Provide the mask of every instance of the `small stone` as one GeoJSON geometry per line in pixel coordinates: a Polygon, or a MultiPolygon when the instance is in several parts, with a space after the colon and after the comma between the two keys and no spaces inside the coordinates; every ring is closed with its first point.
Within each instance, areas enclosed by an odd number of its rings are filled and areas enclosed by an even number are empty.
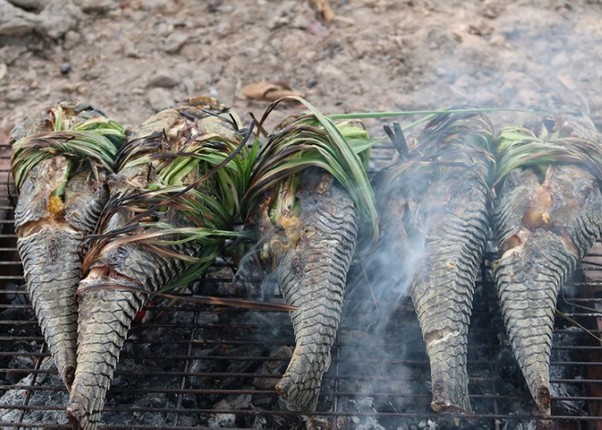
{"type": "Polygon", "coordinates": [[[94,67],[86,72],[84,75],[84,79],[87,80],[95,80],[101,77],[102,73],[102,72],[99,67],[94,67]]]}
{"type": "Polygon", "coordinates": [[[158,111],[159,110],[168,106],[174,103],[174,100],[170,92],[163,88],[157,87],[149,90],[147,94],[147,99],[152,108],[158,111]]]}
{"type": "Polygon", "coordinates": [[[188,36],[185,34],[179,32],[175,32],[168,36],[165,42],[164,47],[164,51],[168,53],[177,53],[188,40],[188,36]]]}
{"type": "Polygon", "coordinates": [[[114,0],[77,0],[75,3],[79,6],[84,13],[93,14],[102,14],[106,13],[111,10],[116,9],[120,7],[118,3],[114,0]]]}
{"type": "Polygon", "coordinates": [[[8,102],[14,103],[21,102],[24,98],[24,93],[23,91],[19,89],[15,89],[15,90],[10,91],[5,95],[4,99],[8,102]]]}
{"type": "Polygon", "coordinates": [[[172,8],[173,4],[172,0],[146,0],[141,3],[141,7],[146,10],[164,12],[172,8]]]}
{"type": "Polygon", "coordinates": [[[138,50],[133,42],[129,40],[124,40],[122,44],[122,51],[125,56],[131,58],[137,58],[138,56],[138,50]]]}
{"type": "Polygon", "coordinates": [[[0,81],[6,76],[7,72],[7,65],[3,63],[0,63],[0,81]]]}
{"type": "Polygon", "coordinates": [[[15,60],[21,56],[21,55],[26,53],[28,49],[25,44],[19,45],[10,45],[10,44],[1,48],[0,49],[0,57],[4,63],[8,65],[12,64],[15,60]]]}
{"type": "Polygon", "coordinates": [[[69,50],[76,46],[81,40],[81,36],[78,32],[70,30],[65,34],[64,38],[63,47],[65,50],[69,50]]]}
{"type": "Polygon", "coordinates": [[[60,72],[62,75],[66,75],[70,73],[72,69],[71,66],[67,63],[63,63],[60,67],[60,72]]]}
{"type": "Polygon", "coordinates": [[[150,87],[155,87],[172,88],[178,85],[178,80],[173,77],[170,72],[164,71],[159,71],[149,80],[148,85],[150,87]]]}
{"type": "Polygon", "coordinates": [[[66,94],[71,94],[75,92],[76,91],[76,87],[69,81],[68,81],[62,85],[59,86],[58,89],[61,93],[66,94]]]}
{"type": "Polygon", "coordinates": [[[21,36],[32,32],[40,23],[39,17],[35,14],[27,12],[5,1],[0,1],[0,36],[21,36]]]}
{"type": "Polygon", "coordinates": [[[16,6],[26,10],[32,10],[39,11],[45,7],[51,0],[10,0],[10,4],[11,3],[16,6]]]}
{"type": "Polygon", "coordinates": [[[53,39],[58,39],[63,36],[69,31],[76,27],[81,17],[81,13],[79,8],[70,2],[50,2],[42,11],[38,16],[41,22],[40,28],[37,28],[36,30],[53,39]]]}

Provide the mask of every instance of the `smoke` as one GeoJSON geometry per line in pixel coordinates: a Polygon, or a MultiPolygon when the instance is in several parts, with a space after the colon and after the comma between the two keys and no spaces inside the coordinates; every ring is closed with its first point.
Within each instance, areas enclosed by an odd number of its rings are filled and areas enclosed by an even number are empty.
{"type": "MultiPolygon", "coordinates": [[[[355,381],[349,391],[357,394],[349,399],[349,408],[359,411],[430,412],[431,394],[430,368],[425,360],[426,350],[414,307],[420,307],[427,325],[424,332],[437,336],[448,329],[456,339],[461,339],[467,327],[462,321],[468,321],[475,279],[478,275],[484,251],[488,208],[485,160],[482,148],[473,144],[483,124],[477,117],[462,115],[444,115],[427,125],[418,145],[410,154],[402,154],[400,163],[411,160],[410,164],[396,176],[386,170],[376,175],[373,181],[381,218],[381,240],[375,245],[362,240],[354,268],[350,271],[344,316],[340,332],[342,346],[338,372],[344,374],[362,374],[367,376],[355,381]],[[468,128],[466,140],[458,128],[468,128]],[[412,295],[419,300],[415,306],[412,295]]],[[[462,371],[458,371],[439,383],[455,385],[453,378],[462,376],[462,371]]],[[[449,344],[457,356],[460,340],[452,340],[449,344]]],[[[453,406],[461,408],[464,400],[450,397],[453,406]]],[[[446,395],[439,393],[438,401],[446,395]]]]}

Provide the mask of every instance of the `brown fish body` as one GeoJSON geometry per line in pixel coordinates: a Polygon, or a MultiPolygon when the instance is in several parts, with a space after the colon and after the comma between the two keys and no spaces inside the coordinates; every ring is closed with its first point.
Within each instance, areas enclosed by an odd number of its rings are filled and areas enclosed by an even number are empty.
{"type": "Polygon", "coordinates": [[[432,222],[426,233],[424,263],[414,279],[411,294],[422,330],[431,364],[432,400],[431,405],[434,410],[455,410],[466,412],[471,410],[468,398],[468,376],[466,367],[467,345],[467,335],[471,316],[474,285],[483,255],[488,226],[487,199],[487,185],[477,178],[468,175],[448,182],[450,194],[444,212],[434,210],[432,214],[440,214],[441,218],[432,222]]]}
{"type": "Polygon", "coordinates": [[[448,170],[445,175],[433,180],[412,197],[391,198],[381,218],[387,219],[382,228],[383,234],[386,238],[380,248],[402,260],[391,264],[386,270],[400,282],[409,282],[409,291],[414,304],[427,349],[431,368],[432,408],[436,411],[470,412],[471,408],[468,394],[468,376],[466,367],[467,347],[467,336],[471,317],[474,286],[484,251],[488,228],[488,188],[482,177],[464,169],[448,170]]]}
{"type": "MultiPolygon", "coordinates": [[[[183,260],[159,255],[151,250],[130,244],[125,244],[103,255],[92,267],[86,278],[81,281],[78,292],[78,335],[77,368],[69,402],[68,413],[75,428],[90,429],[95,428],[103,409],[105,396],[110,386],[119,357],[135,316],[144,306],[152,295],[180,275],[188,266],[183,260]]],[[[174,247],[174,251],[194,256],[201,246],[190,244],[185,247],[174,247]]]]}
{"type": "MultiPolygon", "coordinates": [[[[108,206],[115,202],[114,210],[103,221],[101,232],[112,239],[93,246],[84,263],[85,278],[80,283],[77,294],[79,308],[77,366],[67,412],[73,427],[77,429],[92,430],[96,428],[104,406],[105,397],[113,377],[120,353],[136,314],[152,296],[178,279],[191,265],[191,261],[202,254],[204,245],[194,240],[180,244],[152,246],[147,243],[126,240],[139,234],[153,234],[159,231],[154,225],[145,228],[143,222],[164,223],[176,228],[193,226],[176,205],[163,204],[161,210],[152,210],[152,201],[142,200],[134,206],[128,206],[127,198],[143,196],[157,177],[157,168],[165,159],[158,155],[177,153],[188,143],[204,133],[218,132],[225,136],[233,137],[235,131],[225,126],[223,121],[191,105],[189,114],[185,106],[161,111],[141,125],[129,140],[130,148],[125,148],[134,163],[124,166],[108,183],[110,198],[108,206]],[[135,161],[148,150],[157,158],[141,162],[135,161]],[[144,219],[131,222],[141,211],[152,211],[144,219]]],[[[161,236],[166,241],[178,239],[172,235],[161,236]]],[[[209,193],[212,186],[205,184],[209,193]]]]}
{"type": "Polygon", "coordinates": [[[513,350],[531,393],[541,413],[546,416],[550,414],[549,365],[557,297],[560,288],[601,233],[602,217],[602,196],[599,189],[599,181],[586,170],[576,165],[552,165],[546,168],[544,179],[533,169],[518,169],[511,172],[501,187],[494,212],[494,230],[497,235],[501,255],[494,265],[498,295],[506,329],[513,350]]]}
{"type": "Polygon", "coordinates": [[[303,173],[296,195],[300,205],[299,214],[280,217],[282,230],[275,231],[265,213],[263,219],[266,228],[260,230],[260,241],[269,244],[269,258],[277,278],[285,303],[297,307],[291,314],[296,344],[291,360],[283,376],[276,386],[276,391],[291,410],[311,412],[315,410],[323,376],[330,366],[332,348],[337,332],[341,314],[347,273],[355,247],[358,220],[353,200],[330,175],[314,169],[303,173]]]}
{"type": "Polygon", "coordinates": [[[379,243],[380,249],[368,261],[373,282],[383,282],[387,289],[398,291],[393,296],[400,299],[406,291],[411,296],[422,332],[430,362],[432,397],[431,408],[436,411],[471,412],[468,392],[467,353],[467,337],[472,311],[474,287],[484,252],[489,226],[490,190],[487,179],[490,158],[479,142],[491,136],[489,123],[478,116],[445,114],[433,120],[419,137],[417,146],[407,159],[390,168],[399,171],[392,179],[387,169],[375,178],[375,189],[380,202],[382,235],[379,243]]]}
{"type": "MultiPolygon", "coordinates": [[[[15,226],[17,237],[17,247],[22,261],[28,294],[46,342],[60,374],[67,388],[72,383],[76,362],[76,331],[77,313],[75,291],[82,275],[79,248],[85,236],[92,232],[107,197],[107,193],[103,186],[104,172],[95,178],[90,171],[82,171],[68,180],[62,197],[55,196],[54,191],[61,187],[68,173],[69,163],[65,156],[57,155],[41,161],[30,170],[20,186],[20,194],[15,210],[15,226]]],[[[51,137],[54,118],[48,111],[41,115],[31,117],[13,131],[13,139],[33,137],[41,133],[47,138],[51,137]]],[[[103,115],[88,106],[65,102],[60,104],[66,119],[73,121],[84,120],[75,116],[89,117],[103,115]]]]}

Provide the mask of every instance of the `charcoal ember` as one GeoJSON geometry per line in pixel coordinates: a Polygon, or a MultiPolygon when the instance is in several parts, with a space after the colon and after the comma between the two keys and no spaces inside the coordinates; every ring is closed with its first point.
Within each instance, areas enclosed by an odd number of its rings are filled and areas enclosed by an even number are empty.
{"type": "Polygon", "coordinates": [[[438,427],[436,423],[433,421],[429,419],[430,420],[422,420],[418,425],[419,428],[422,429],[433,430],[437,428],[438,427]]]}
{"type": "Polygon", "coordinates": [[[212,414],[209,418],[208,422],[209,424],[209,428],[231,428],[236,427],[236,415],[231,413],[225,413],[220,414],[212,414]]]}
{"type": "Polygon", "coordinates": [[[237,297],[242,298],[255,298],[261,296],[261,287],[256,283],[235,281],[230,283],[220,283],[218,289],[218,293],[221,295],[237,297]]]}
{"type": "MultiPolygon", "coordinates": [[[[23,373],[18,370],[25,369],[31,369],[35,366],[35,361],[30,357],[19,356],[15,356],[9,361],[8,369],[12,370],[6,373],[6,381],[12,384],[15,384],[20,381],[23,377],[23,373]]],[[[54,366],[53,369],[57,369],[54,366]]]]}
{"type": "MultiPolygon", "coordinates": [[[[573,380],[578,380],[584,378],[584,370],[581,366],[552,365],[550,368],[550,380],[552,381],[550,388],[551,394],[553,399],[552,404],[552,411],[554,415],[575,416],[584,416],[588,415],[585,401],[573,399],[587,396],[584,385],[576,383],[572,384],[564,381],[573,380]],[[553,400],[558,397],[567,398],[572,398],[569,400],[553,400]],[[555,380],[564,380],[563,382],[553,382],[555,380]]],[[[555,332],[553,335],[553,348],[551,356],[551,362],[579,362],[584,360],[577,348],[561,348],[578,344],[583,344],[583,339],[584,334],[583,330],[577,327],[567,327],[561,332],[555,332]]]]}
{"type": "MultiPolygon", "coordinates": [[[[166,410],[177,408],[175,400],[168,395],[161,393],[150,393],[148,394],[138,395],[138,399],[131,398],[126,401],[121,402],[118,396],[113,396],[111,401],[106,404],[109,410],[105,412],[101,418],[100,424],[110,425],[145,426],[159,428],[166,428],[175,421],[173,414],[166,412],[154,412],[146,411],[142,412],[135,409],[159,408],[166,410]],[[123,412],[109,412],[111,408],[116,408],[123,409],[123,412]]],[[[184,413],[180,416],[187,416],[184,413]]]]}
{"type": "Polygon", "coordinates": [[[68,394],[63,385],[60,377],[56,371],[53,360],[47,356],[40,365],[41,373],[33,373],[26,376],[17,383],[15,388],[6,391],[0,399],[0,423],[12,423],[35,424],[44,423],[67,424],[67,419],[64,411],[50,408],[42,408],[38,410],[23,410],[7,406],[2,409],[2,405],[17,405],[44,406],[48,407],[59,404],[65,404],[68,399],[68,394]],[[32,386],[43,387],[43,389],[35,390],[29,390],[25,388],[17,388],[21,386],[27,387],[32,386]]]}
{"type": "Polygon", "coordinates": [[[366,417],[360,417],[354,416],[356,417],[352,417],[353,428],[357,430],[385,430],[385,427],[379,424],[376,418],[370,416],[366,417]]]}
{"type": "Polygon", "coordinates": [[[248,272],[240,268],[235,272],[233,268],[234,264],[229,261],[222,260],[222,264],[226,267],[217,267],[210,270],[204,277],[202,281],[195,282],[191,287],[192,293],[207,296],[215,295],[220,296],[226,296],[238,298],[243,298],[260,297],[262,289],[259,281],[263,278],[256,271],[255,267],[248,272]]]}
{"type": "MultiPolygon", "coordinates": [[[[0,326],[0,333],[7,334],[16,338],[40,334],[39,328],[35,325],[24,325],[21,324],[17,325],[6,325],[0,326]]],[[[22,308],[18,307],[16,308],[9,308],[5,309],[0,312],[0,320],[6,321],[10,320],[19,321],[27,321],[34,318],[33,310],[29,308],[22,308]]]]}
{"type": "Polygon", "coordinates": [[[30,303],[26,290],[26,284],[19,285],[12,283],[7,283],[5,287],[7,291],[5,295],[6,295],[6,300],[12,305],[25,305],[30,303]]]}
{"type": "Polygon", "coordinates": [[[310,417],[307,421],[305,430],[319,430],[335,428],[334,429],[346,430],[354,428],[352,426],[353,422],[352,417],[345,416],[331,417],[327,417],[316,415],[310,417]]]}
{"type": "Polygon", "coordinates": [[[284,372],[292,355],[294,348],[290,346],[283,346],[272,351],[269,356],[270,360],[264,361],[259,372],[263,376],[272,376],[270,377],[257,377],[253,379],[253,385],[257,388],[263,390],[273,389],[276,384],[284,372]]]}
{"type": "Polygon", "coordinates": [[[252,428],[257,429],[262,429],[267,428],[266,426],[268,422],[267,418],[263,416],[256,416],[254,419],[252,426],[252,428]]]}
{"type": "MultiPolygon", "coordinates": [[[[249,393],[236,396],[228,396],[215,404],[213,410],[220,411],[236,410],[239,411],[251,409],[251,403],[252,397],[249,393]]],[[[236,414],[232,413],[216,413],[209,416],[208,423],[210,428],[221,428],[236,427],[236,414]]]]}
{"type": "Polygon", "coordinates": [[[230,291],[232,288],[232,284],[233,270],[229,267],[216,267],[212,269],[204,276],[202,281],[194,283],[191,288],[193,292],[202,295],[235,295],[235,291],[230,291]]]}

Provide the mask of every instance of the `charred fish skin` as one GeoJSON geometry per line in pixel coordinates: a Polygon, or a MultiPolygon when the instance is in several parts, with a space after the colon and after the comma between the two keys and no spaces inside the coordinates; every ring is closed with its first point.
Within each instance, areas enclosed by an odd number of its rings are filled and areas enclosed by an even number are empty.
{"type": "Polygon", "coordinates": [[[468,393],[468,377],[466,365],[467,349],[467,336],[471,318],[475,280],[482,260],[488,229],[488,186],[480,177],[462,173],[457,176],[446,179],[445,184],[437,182],[433,185],[440,190],[429,190],[439,195],[438,202],[427,205],[426,232],[425,230],[424,259],[413,281],[411,294],[426,345],[431,367],[432,409],[436,411],[440,410],[470,412],[471,408],[468,393]],[[445,189],[445,195],[439,194],[445,189]]]}
{"type": "Polygon", "coordinates": [[[358,223],[358,216],[352,199],[329,174],[312,170],[303,173],[297,194],[300,204],[299,223],[293,228],[298,229],[298,236],[284,248],[284,252],[272,256],[281,293],[286,304],[298,307],[291,314],[296,344],[291,360],[283,376],[276,386],[276,392],[289,408],[296,411],[315,411],[317,404],[323,375],[328,370],[331,360],[331,349],[335,340],[340,320],[347,274],[355,248],[358,223]]]}
{"type": "MultiPolygon", "coordinates": [[[[88,171],[83,171],[70,178],[66,185],[62,200],[51,195],[63,183],[68,172],[68,161],[63,155],[57,155],[41,161],[30,170],[20,185],[20,194],[15,210],[15,226],[17,237],[17,248],[22,261],[28,294],[46,342],[65,385],[69,388],[72,382],[76,364],[76,330],[77,314],[75,291],[82,275],[79,248],[85,236],[92,231],[108,195],[103,187],[104,171],[95,177],[88,171]]],[[[34,138],[43,133],[45,137],[51,137],[55,119],[50,110],[29,118],[12,132],[11,139],[15,142],[23,138],[34,138]]],[[[58,105],[66,119],[76,122],[91,118],[105,118],[102,113],[89,105],[72,102],[64,102],[58,105]]]]}
{"type": "MultiPolygon", "coordinates": [[[[17,246],[23,265],[28,294],[47,344],[66,386],[70,387],[73,380],[76,365],[77,311],[75,291],[82,277],[81,262],[78,250],[88,232],[93,230],[92,222],[97,218],[107,193],[101,188],[96,188],[91,182],[92,178],[86,178],[80,175],[68,185],[65,196],[64,220],[32,219],[32,211],[28,210],[27,204],[18,204],[15,213],[18,237],[17,246]]],[[[53,163],[41,163],[37,166],[41,169],[52,168],[53,163]]],[[[21,192],[25,194],[32,185],[26,180],[21,192]]]]}
{"type": "Polygon", "coordinates": [[[418,142],[411,152],[399,163],[379,173],[374,180],[380,207],[382,237],[379,244],[385,253],[401,257],[402,261],[381,258],[370,272],[380,274],[374,278],[401,292],[408,290],[413,302],[426,346],[430,364],[432,396],[431,408],[436,411],[471,413],[468,388],[469,382],[467,368],[467,336],[472,312],[474,287],[484,253],[489,227],[491,192],[487,181],[491,160],[487,144],[493,137],[492,127],[484,115],[446,114],[433,119],[418,138],[418,142]],[[391,286],[392,282],[403,283],[408,286],[391,286]],[[384,280],[382,273],[391,272],[384,280]]]}
{"type": "MultiPolygon", "coordinates": [[[[165,257],[151,250],[132,244],[125,244],[100,255],[91,266],[87,276],[80,282],[77,295],[78,307],[77,367],[67,410],[69,418],[74,428],[86,430],[95,429],[101,416],[106,395],[110,387],[120,354],[136,314],[141,310],[152,294],[179,276],[188,266],[182,259],[165,257]]],[[[108,231],[126,226],[133,214],[120,211],[112,217],[108,224],[108,231]]],[[[192,257],[199,252],[198,247],[190,245],[186,247],[174,247],[173,252],[184,252],[192,257]]]]}
{"type": "MultiPolygon", "coordinates": [[[[182,106],[161,111],[142,124],[132,135],[121,156],[132,156],[133,163],[124,165],[108,182],[110,197],[107,207],[112,205],[113,210],[102,214],[101,232],[111,238],[107,243],[93,244],[84,263],[85,278],[81,281],[77,292],[79,309],[77,367],[67,410],[68,417],[75,429],[93,430],[97,427],[120,354],[135,315],[153,295],[180,277],[192,265],[191,261],[211,246],[195,241],[163,246],[147,246],[142,242],[118,242],[140,233],[157,233],[155,226],[144,227],[142,222],[130,221],[139,211],[150,210],[154,201],[143,200],[133,207],[127,205],[128,198],[136,199],[144,195],[158,175],[158,167],[165,159],[159,153],[172,154],[182,150],[182,146],[206,134],[216,133],[234,138],[235,132],[215,115],[203,111],[213,107],[204,105],[198,108],[182,106]],[[154,156],[149,159],[143,158],[148,151],[154,156]],[[135,152],[142,148],[141,154],[135,152]]],[[[148,215],[158,223],[165,223],[177,228],[193,226],[177,207],[163,204],[164,210],[154,210],[148,215]]],[[[167,242],[177,237],[162,236],[167,242]]]]}
{"type": "MultiPolygon", "coordinates": [[[[493,225],[497,238],[501,256],[494,264],[497,292],[509,340],[530,391],[542,415],[550,416],[549,365],[557,297],[560,288],[601,234],[602,216],[602,195],[599,188],[599,180],[585,168],[578,165],[555,164],[547,166],[544,174],[532,168],[514,169],[504,180],[500,188],[494,211],[493,225]]],[[[574,124],[570,117],[557,121],[567,127],[574,124]]]]}
{"type": "MultiPolygon", "coordinates": [[[[148,300],[150,293],[157,291],[181,274],[188,267],[183,260],[165,257],[139,247],[130,245],[123,245],[106,254],[93,266],[89,274],[80,284],[78,295],[79,314],[78,335],[77,367],[68,409],[68,414],[75,428],[94,429],[100,419],[106,395],[113,377],[123,345],[136,315],[148,300]],[[94,288],[111,285],[112,291],[101,288],[94,288]],[[110,268],[112,274],[107,276],[104,272],[110,268]]],[[[199,251],[193,244],[185,247],[180,247],[175,252],[184,252],[192,256],[199,251]]]]}

